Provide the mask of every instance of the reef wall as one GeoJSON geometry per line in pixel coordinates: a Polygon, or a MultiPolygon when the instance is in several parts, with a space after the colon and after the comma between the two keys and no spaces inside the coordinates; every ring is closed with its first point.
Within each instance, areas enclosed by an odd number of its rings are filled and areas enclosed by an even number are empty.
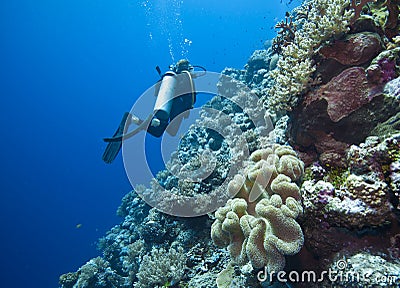
{"type": "MultiPolygon", "coordinates": [[[[192,127],[182,139],[176,155],[188,167],[196,167],[196,150],[210,148],[218,161],[211,176],[198,183],[180,181],[169,171],[161,171],[155,179],[164,189],[160,201],[168,206],[185,196],[199,195],[203,205],[208,205],[207,195],[226,193],[229,197],[219,204],[215,213],[192,218],[170,216],[148,206],[138,195],[151,195],[156,186],[137,187],[125,196],[117,213],[124,219],[99,240],[102,256],[89,261],[76,272],[64,274],[60,278],[61,287],[285,287],[330,287],[400,287],[400,70],[399,1],[391,0],[380,1],[312,0],[305,2],[277,24],[278,34],[269,46],[254,52],[243,69],[225,68],[220,82],[222,89],[231,89],[237,100],[249,110],[239,108],[232,100],[217,96],[205,105],[228,115],[240,128],[249,148],[249,155],[241,155],[209,128],[192,127]],[[258,107],[265,107],[275,126],[273,133],[263,134],[248,116],[258,107]],[[350,273],[354,278],[318,278],[327,271],[350,273]],[[227,172],[238,158],[245,164],[228,178],[227,172]],[[282,271],[293,276],[286,283],[270,272],[282,271]]],[[[205,112],[199,121],[207,126],[224,126],[223,120],[212,117],[205,112]]],[[[166,167],[175,167],[171,161],[166,167]]]]}

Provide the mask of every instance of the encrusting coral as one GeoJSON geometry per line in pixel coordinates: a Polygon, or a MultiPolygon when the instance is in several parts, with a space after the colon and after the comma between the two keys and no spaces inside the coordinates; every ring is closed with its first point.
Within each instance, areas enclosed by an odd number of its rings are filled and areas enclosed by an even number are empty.
{"type": "Polygon", "coordinates": [[[228,186],[229,193],[237,198],[228,200],[227,204],[216,211],[215,215],[216,219],[211,228],[211,237],[216,245],[222,247],[228,247],[232,260],[239,265],[245,265],[249,260],[253,268],[265,267],[270,271],[278,271],[283,269],[285,264],[285,255],[293,255],[299,252],[304,242],[303,234],[300,226],[295,220],[303,210],[300,201],[300,192],[296,182],[303,176],[304,163],[296,157],[293,149],[289,146],[274,145],[270,148],[261,149],[253,152],[250,158],[250,162],[245,171],[245,177],[239,174],[235,176],[228,186]]]}
{"type": "Polygon", "coordinates": [[[346,158],[348,169],[336,170],[332,167],[324,169],[321,165],[315,164],[305,170],[319,170],[319,176],[312,175],[310,180],[304,181],[301,188],[304,212],[299,220],[304,231],[307,249],[318,257],[327,257],[344,249],[349,253],[353,253],[365,248],[373,247],[377,250],[387,249],[389,238],[395,234],[399,216],[399,192],[397,179],[399,175],[397,171],[400,147],[400,133],[384,139],[373,136],[367,138],[365,142],[358,145],[351,145],[346,158]]]}
{"type": "MultiPolygon", "coordinates": [[[[309,214],[307,217],[313,221],[320,219],[323,226],[327,227],[331,226],[344,227],[350,230],[384,226],[392,221],[392,209],[397,206],[393,200],[396,196],[396,190],[390,176],[395,174],[390,174],[394,169],[396,159],[391,159],[390,155],[397,152],[399,149],[397,142],[399,135],[395,135],[379,142],[379,138],[371,136],[363,143],[360,146],[352,145],[347,153],[347,164],[349,168],[338,172],[336,176],[341,178],[341,181],[335,181],[331,175],[336,173],[325,171],[325,175],[322,180],[316,181],[316,179],[304,181],[301,189],[305,211],[305,215],[309,214]]],[[[333,170],[336,168],[329,168],[333,170]]]]}
{"type": "MultiPolygon", "coordinates": [[[[389,261],[380,255],[374,255],[364,252],[360,252],[352,255],[338,255],[334,258],[340,258],[328,267],[324,268],[328,271],[340,271],[341,275],[347,275],[344,277],[337,277],[336,275],[335,287],[361,287],[365,288],[386,287],[394,288],[400,286],[400,264],[398,263],[389,261]]],[[[319,283],[321,287],[332,287],[332,282],[326,279],[323,283],[319,283]]]]}

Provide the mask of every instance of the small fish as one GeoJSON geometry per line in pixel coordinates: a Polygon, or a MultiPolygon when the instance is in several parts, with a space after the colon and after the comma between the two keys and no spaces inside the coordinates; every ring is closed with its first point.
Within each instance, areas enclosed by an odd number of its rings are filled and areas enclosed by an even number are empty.
{"type": "Polygon", "coordinates": [[[77,224],[76,225],[77,230],[78,229],[82,227],[82,225],[83,224],[79,223],[77,224]]]}

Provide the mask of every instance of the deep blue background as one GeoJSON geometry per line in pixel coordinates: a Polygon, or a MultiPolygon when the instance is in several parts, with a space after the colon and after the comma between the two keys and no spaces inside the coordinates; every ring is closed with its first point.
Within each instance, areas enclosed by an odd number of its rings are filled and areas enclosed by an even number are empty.
{"type": "Polygon", "coordinates": [[[96,240],[120,221],[115,212],[122,198],[131,188],[124,171],[121,156],[111,165],[104,164],[100,158],[105,146],[101,139],[112,134],[124,111],[129,110],[136,98],[158,79],[154,68],[157,64],[165,71],[172,62],[171,53],[176,61],[181,57],[181,44],[185,38],[193,41],[190,46],[186,45],[187,55],[193,64],[203,65],[211,71],[220,72],[225,66],[242,68],[254,49],[262,49],[264,41],[273,37],[275,33],[271,27],[284,16],[287,6],[278,0],[227,1],[195,0],[174,1],[162,0],[153,1],[152,7],[145,7],[142,1],[60,0],[0,1],[0,112],[1,134],[0,149],[1,161],[0,202],[1,236],[0,287],[57,287],[59,274],[74,271],[91,258],[97,256],[96,240]],[[75,226],[81,222],[81,229],[75,226]]]}

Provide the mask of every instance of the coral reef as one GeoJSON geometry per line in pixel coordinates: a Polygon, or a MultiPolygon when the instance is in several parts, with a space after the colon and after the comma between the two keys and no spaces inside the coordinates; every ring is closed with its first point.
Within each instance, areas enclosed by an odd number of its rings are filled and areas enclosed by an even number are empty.
{"type": "Polygon", "coordinates": [[[179,211],[176,216],[188,216],[201,215],[213,211],[218,207],[224,205],[231,196],[225,193],[227,184],[243,165],[249,154],[258,148],[262,147],[263,143],[269,143],[273,128],[270,120],[263,107],[259,105],[259,98],[246,86],[242,82],[222,74],[217,85],[219,94],[203,106],[199,119],[189,129],[181,140],[177,151],[172,154],[170,159],[166,164],[167,169],[159,172],[149,188],[137,187],[137,192],[146,202],[164,212],[179,211]]]}
{"type": "Polygon", "coordinates": [[[260,281],[258,274],[261,270],[289,272],[313,271],[320,272],[331,270],[354,275],[370,275],[361,279],[338,278],[333,281],[290,283],[290,287],[399,287],[400,239],[400,68],[399,1],[308,0],[275,26],[279,30],[276,39],[267,42],[265,49],[254,51],[243,69],[225,68],[218,84],[218,95],[205,104],[197,126],[192,126],[182,137],[178,148],[167,165],[168,170],[160,171],[149,187],[138,186],[124,197],[117,213],[124,219],[98,241],[102,256],[90,260],[75,272],[60,275],[60,287],[204,287],[288,287],[289,283],[278,281],[277,277],[265,282],[260,281]],[[183,207],[191,197],[197,205],[189,208],[190,212],[202,216],[190,218],[168,215],[161,211],[183,207]],[[182,180],[181,176],[190,176],[197,181],[182,180]],[[265,120],[271,116],[275,126],[265,120]],[[263,105],[267,107],[270,114],[264,112],[263,105]]]}
{"type": "Polygon", "coordinates": [[[297,13],[299,16],[294,23],[298,28],[293,32],[294,36],[292,42],[288,42],[284,47],[281,47],[281,54],[277,64],[277,69],[270,72],[272,83],[269,88],[264,91],[267,104],[269,109],[273,111],[286,110],[290,111],[297,106],[301,95],[305,90],[311,80],[311,76],[315,70],[312,58],[316,50],[320,44],[332,37],[341,35],[349,30],[348,26],[353,15],[353,11],[344,9],[348,6],[348,1],[344,0],[319,0],[315,1],[307,1],[298,9],[297,13]]]}
{"type": "Polygon", "coordinates": [[[244,80],[246,83],[250,83],[250,88],[252,84],[257,85],[261,83],[264,79],[269,69],[271,60],[270,61],[269,53],[265,50],[256,50],[251,56],[248,62],[245,66],[244,80]]]}
{"type": "Polygon", "coordinates": [[[317,150],[319,160],[324,164],[340,163],[336,159],[343,158],[345,151],[350,145],[359,143],[365,139],[379,123],[386,121],[392,116],[400,112],[399,99],[395,93],[398,82],[397,78],[384,85],[380,82],[370,81],[367,76],[367,70],[361,67],[350,67],[331,79],[328,83],[311,92],[307,93],[302,104],[294,111],[290,129],[291,142],[297,144],[302,151],[312,155],[317,150]]]}
{"type": "MultiPolygon", "coordinates": [[[[397,187],[397,162],[399,158],[400,147],[399,145],[400,135],[398,134],[382,140],[375,137],[367,138],[366,142],[358,146],[352,145],[347,154],[347,169],[337,170],[335,168],[325,169],[321,172],[322,176],[318,177],[310,176],[310,180],[304,182],[301,189],[304,207],[304,213],[300,222],[304,231],[307,245],[309,250],[319,255],[333,253],[345,248],[350,249],[348,243],[352,242],[354,247],[363,246],[357,236],[358,231],[373,231],[373,229],[383,229],[382,234],[388,233],[392,226],[396,227],[398,216],[399,191],[397,187]]],[[[317,165],[319,172],[321,167],[317,165]]]]}
{"type": "MultiPolygon", "coordinates": [[[[222,77],[219,85],[220,95],[233,94],[231,99],[217,96],[207,103],[197,126],[192,126],[182,138],[179,147],[171,161],[167,165],[170,171],[160,171],[149,189],[139,185],[125,196],[117,213],[124,219],[121,223],[110,230],[99,242],[99,247],[103,254],[102,259],[108,263],[112,272],[119,276],[124,284],[117,287],[131,287],[136,284],[142,287],[166,286],[175,286],[179,284],[183,287],[198,287],[201,281],[201,287],[215,287],[216,275],[227,266],[228,256],[226,252],[217,250],[211,243],[210,234],[211,222],[207,216],[192,218],[173,217],[147,205],[140,197],[153,197],[163,205],[156,208],[173,207],[182,199],[193,196],[197,197],[196,209],[205,207],[210,200],[221,199],[220,195],[213,198],[213,193],[224,192],[230,198],[221,182],[228,178],[227,169],[238,172],[229,166],[229,162],[239,162],[241,158],[247,158],[249,153],[263,147],[262,145],[269,136],[268,132],[270,128],[262,125],[265,121],[264,111],[258,107],[258,97],[251,93],[243,83],[228,77],[222,77]],[[209,150],[217,161],[210,175],[200,181],[182,181],[176,176],[180,173],[193,173],[192,169],[198,168],[198,150],[209,150]],[[226,118],[207,112],[207,108],[229,115],[237,127],[236,131],[229,126],[226,118]],[[164,188],[163,194],[154,193],[160,186],[164,188]],[[220,133],[216,133],[221,127],[225,130],[220,133]],[[242,151],[243,147],[248,149],[247,153],[242,151]],[[232,142],[229,146],[225,138],[232,142]],[[148,282],[151,277],[155,282],[148,282]],[[237,145],[245,141],[243,146],[237,145]],[[176,268],[172,270],[168,270],[172,266],[176,268]]],[[[83,274],[63,274],[59,280],[62,287],[71,287],[82,281],[83,274]]],[[[246,283],[256,280],[254,274],[245,278],[246,283]]],[[[289,165],[290,159],[286,159],[282,164],[285,168],[289,165]]],[[[100,277],[105,273],[99,272],[95,277],[100,277]]]]}
{"type": "Polygon", "coordinates": [[[298,202],[300,198],[299,188],[294,182],[300,179],[303,173],[303,163],[295,156],[295,152],[288,146],[275,145],[271,148],[254,151],[250,158],[251,162],[247,167],[245,177],[238,175],[228,184],[229,193],[237,197],[230,199],[224,207],[219,208],[215,214],[216,219],[211,228],[211,236],[215,244],[221,247],[227,246],[233,261],[243,266],[248,260],[256,268],[267,267],[268,271],[278,271],[284,268],[285,262],[284,255],[292,255],[297,253],[303,245],[303,234],[299,225],[295,220],[302,210],[301,204],[298,202]]]}
{"type": "MultiPolygon", "coordinates": [[[[354,19],[348,23],[350,30],[344,35],[337,35],[325,43],[321,42],[312,57],[315,69],[307,89],[303,91],[301,99],[290,114],[289,135],[289,142],[297,147],[309,164],[318,159],[322,164],[343,166],[342,158],[350,145],[362,143],[367,136],[371,135],[378,125],[400,112],[399,98],[397,93],[399,70],[399,53],[397,41],[388,36],[384,31],[384,24],[374,20],[377,12],[376,6],[381,7],[379,11],[390,13],[386,8],[394,5],[388,1],[382,6],[382,0],[364,6],[368,1],[362,1],[358,4],[353,1],[351,7],[356,10],[354,19]]],[[[377,128],[382,130],[387,128],[377,128]]]]}
{"type": "Polygon", "coordinates": [[[305,100],[305,107],[316,101],[321,101],[323,100],[327,102],[327,106],[326,111],[331,121],[335,122],[339,121],[369,102],[376,96],[369,91],[366,77],[366,73],[364,69],[359,67],[353,67],[347,69],[334,78],[328,83],[318,89],[316,93],[312,93],[308,94],[305,100]]]}
{"type": "Polygon", "coordinates": [[[223,269],[216,262],[223,264],[223,253],[209,251],[211,245],[209,235],[211,224],[207,216],[190,219],[173,217],[162,213],[148,206],[138,197],[136,192],[132,190],[124,199],[119,211],[130,211],[121,223],[113,228],[99,242],[99,248],[103,251],[103,256],[91,260],[76,272],[64,274],[60,278],[60,287],[134,287],[167,287],[175,285],[179,282],[188,283],[198,273],[211,273],[214,285],[217,273],[223,269]],[[192,272],[186,272],[189,266],[192,272]],[[114,281],[109,285],[107,281],[114,281]],[[119,280],[117,284],[114,279],[119,280]]]}
{"type": "Polygon", "coordinates": [[[81,288],[100,287],[130,287],[125,281],[125,279],[116,273],[116,271],[112,270],[109,263],[100,257],[89,260],[85,265],[84,265],[75,273],[69,273],[65,274],[60,277],[60,284],[64,287],[77,287],[81,288]]]}
{"type": "MultiPolygon", "coordinates": [[[[371,255],[367,253],[359,253],[339,260],[331,265],[328,269],[336,272],[332,278],[338,287],[372,288],[379,287],[399,287],[400,283],[400,264],[392,263],[377,255],[371,255]]],[[[329,281],[327,281],[320,286],[324,287],[330,287],[329,281]]]]}
{"type": "Polygon", "coordinates": [[[157,249],[153,248],[150,255],[144,256],[137,274],[138,282],[133,285],[138,288],[154,288],[159,287],[172,286],[183,278],[186,260],[186,257],[181,246],[176,249],[172,248],[167,252],[164,248],[157,249]]]}
{"type": "Polygon", "coordinates": [[[343,65],[361,65],[365,63],[371,59],[377,56],[382,50],[383,43],[382,45],[379,35],[372,33],[358,33],[349,35],[343,39],[335,41],[329,45],[323,46],[318,51],[323,57],[336,60],[338,62],[343,65]]]}

